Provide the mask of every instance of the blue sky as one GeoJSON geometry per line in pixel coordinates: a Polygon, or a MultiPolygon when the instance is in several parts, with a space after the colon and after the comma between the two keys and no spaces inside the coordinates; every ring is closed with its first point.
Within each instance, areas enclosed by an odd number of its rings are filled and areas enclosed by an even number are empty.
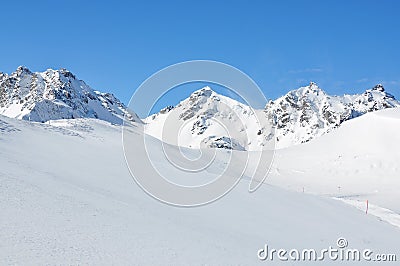
{"type": "MultiPolygon", "coordinates": [[[[147,77],[168,65],[188,60],[201,59],[215,60],[230,64],[242,70],[255,80],[264,91],[268,98],[276,98],[290,90],[314,81],[329,93],[336,94],[361,92],[377,83],[383,83],[389,92],[400,97],[400,1],[343,1],[143,1],[136,3],[132,1],[14,1],[3,2],[1,8],[0,71],[10,73],[22,64],[34,71],[42,71],[48,68],[67,68],[97,90],[112,92],[127,104],[133,92],[147,77]]],[[[163,102],[174,104],[179,100],[176,95],[165,98],[163,102]]]]}

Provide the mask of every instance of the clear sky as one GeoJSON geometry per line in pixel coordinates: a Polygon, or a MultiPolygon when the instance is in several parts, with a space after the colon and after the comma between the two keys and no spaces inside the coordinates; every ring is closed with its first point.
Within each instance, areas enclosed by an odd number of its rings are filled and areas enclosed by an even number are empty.
{"type": "MultiPolygon", "coordinates": [[[[255,80],[265,92],[268,98],[276,98],[290,90],[314,81],[330,94],[359,93],[381,82],[389,92],[400,97],[400,1],[393,0],[367,1],[343,1],[339,0],[329,1],[128,1],[2,1],[0,21],[0,71],[10,73],[20,65],[25,65],[33,71],[42,71],[48,68],[67,68],[95,89],[112,92],[124,102],[128,102],[134,90],[151,74],[171,64],[193,59],[209,59],[228,63],[242,70],[255,80]]],[[[165,101],[175,105],[178,99],[171,97],[165,101]]]]}

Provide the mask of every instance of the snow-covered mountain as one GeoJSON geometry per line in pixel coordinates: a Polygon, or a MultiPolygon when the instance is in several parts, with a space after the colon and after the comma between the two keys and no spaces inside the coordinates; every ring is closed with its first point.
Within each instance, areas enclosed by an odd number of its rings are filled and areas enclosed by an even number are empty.
{"type": "Polygon", "coordinates": [[[292,145],[306,142],[314,138],[322,135],[340,126],[343,122],[360,116],[366,113],[388,108],[399,107],[400,103],[390,94],[386,92],[382,85],[377,85],[361,94],[338,96],[330,96],[314,83],[310,83],[310,85],[290,92],[274,101],[270,101],[265,108],[268,115],[274,122],[276,126],[276,138],[279,147],[287,147],[292,145]]]}
{"type": "Polygon", "coordinates": [[[244,104],[225,96],[220,95],[215,92],[209,87],[205,87],[192,93],[190,97],[182,101],[175,108],[169,107],[162,110],[158,113],[144,119],[145,124],[145,133],[172,144],[193,148],[205,147],[233,149],[238,150],[256,150],[266,146],[271,140],[271,124],[266,121],[266,115],[263,110],[255,110],[244,104]],[[179,128],[178,138],[174,140],[169,140],[165,138],[165,134],[179,128]]]}
{"type": "Polygon", "coordinates": [[[25,67],[20,66],[16,71],[9,75],[0,72],[0,114],[10,117],[26,120],[41,122],[58,119],[83,118],[96,118],[117,124],[121,124],[125,116],[127,120],[134,122],[142,122],[136,114],[128,110],[126,106],[110,93],[103,93],[95,91],[91,88],[83,81],[76,78],[72,73],[65,69],[55,70],[49,69],[43,72],[32,72],[25,67]]]}
{"type": "Polygon", "coordinates": [[[290,92],[274,101],[270,101],[263,110],[255,110],[239,102],[216,93],[207,87],[195,92],[188,98],[178,104],[175,108],[169,107],[145,119],[146,125],[146,133],[165,141],[162,131],[169,131],[164,125],[168,117],[168,124],[172,127],[182,126],[179,137],[179,143],[171,142],[182,146],[196,148],[204,144],[209,147],[224,148],[242,150],[257,150],[264,149],[269,144],[273,145],[272,138],[276,138],[276,148],[282,148],[306,142],[322,135],[340,126],[343,122],[370,112],[388,108],[399,107],[400,103],[379,84],[361,94],[338,96],[330,96],[315,84],[311,82],[309,86],[299,88],[290,92]],[[271,132],[271,124],[275,124],[275,130],[271,132]]]}
{"type": "MultiPolygon", "coordinates": [[[[263,110],[256,110],[231,98],[218,94],[208,87],[200,89],[174,107],[169,106],[144,120],[146,133],[171,144],[194,148],[205,147],[241,150],[259,150],[273,147],[282,148],[306,142],[322,135],[340,126],[343,122],[373,111],[400,106],[399,102],[380,85],[368,90],[361,94],[338,96],[330,96],[314,83],[309,83],[311,85],[294,90],[279,98],[268,103],[263,110]]],[[[117,124],[121,124],[124,118],[130,121],[142,123],[141,119],[110,93],[103,93],[93,90],[83,81],[78,79],[66,69],[55,70],[49,69],[43,72],[32,72],[22,65],[14,73],[8,74],[0,73],[0,114],[13,118],[41,122],[60,119],[83,118],[95,118],[117,124]]]]}

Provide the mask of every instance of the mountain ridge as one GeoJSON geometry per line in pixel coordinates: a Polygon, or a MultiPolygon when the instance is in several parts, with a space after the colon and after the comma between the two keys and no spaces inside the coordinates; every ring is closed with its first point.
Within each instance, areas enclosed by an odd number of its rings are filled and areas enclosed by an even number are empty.
{"type": "Polygon", "coordinates": [[[307,86],[293,90],[274,100],[270,100],[263,109],[254,109],[234,99],[217,93],[207,86],[194,92],[175,107],[169,106],[142,120],[111,93],[103,93],[93,89],[66,69],[62,68],[58,70],[48,69],[42,72],[33,72],[21,65],[10,75],[0,72],[0,114],[10,117],[32,121],[41,122],[60,119],[93,118],[104,120],[116,124],[122,124],[124,120],[145,125],[146,133],[162,140],[162,131],[165,122],[172,112],[175,122],[168,121],[172,126],[182,126],[181,134],[174,144],[192,148],[206,147],[245,150],[255,150],[264,149],[273,145],[277,148],[283,148],[307,142],[339,127],[342,123],[370,112],[400,106],[400,102],[380,84],[359,94],[337,96],[328,94],[313,81],[307,86]]]}
{"type": "MultiPolygon", "coordinates": [[[[308,86],[293,90],[275,100],[268,102],[264,109],[254,109],[240,102],[214,92],[210,87],[205,87],[192,93],[189,97],[182,101],[175,107],[169,107],[144,119],[147,126],[147,133],[162,140],[162,125],[171,111],[180,110],[179,119],[186,120],[194,118],[191,128],[193,138],[180,144],[189,147],[197,147],[192,141],[207,143],[207,147],[219,147],[237,149],[256,150],[265,148],[274,136],[277,148],[283,148],[307,142],[339,127],[344,122],[370,112],[389,108],[400,107],[400,103],[379,84],[360,94],[337,96],[329,95],[315,83],[311,82],[308,86]],[[267,118],[275,127],[273,136],[266,134],[264,127],[256,122],[251,124],[245,123],[237,130],[241,132],[246,131],[246,135],[251,136],[247,140],[243,136],[238,139],[230,137],[220,131],[216,133],[214,129],[207,131],[215,126],[211,120],[215,118],[218,108],[209,102],[219,102],[212,99],[230,99],[228,105],[232,106],[232,111],[241,112],[245,109],[248,114],[257,114],[260,119],[260,112],[264,112],[267,118]],[[247,127],[257,132],[256,137],[253,132],[248,132],[247,127]],[[252,145],[252,140],[256,140],[257,145],[252,145]],[[203,135],[204,139],[199,139],[198,135],[203,135]]],[[[248,120],[250,117],[242,117],[242,120],[248,120]]]]}
{"type": "Polygon", "coordinates": [[[344,122],[367,113],[388,108],[399,107],[400,103],[391,94],[387,93],[381,84],[379,84],[361,94],[334,96],[328,94],[312,81],[309,85],[289,92],[285,95],[267,104],[265,110],[277,126],[277,142],[281,141],[281,146],[289,146],[306,142],[314,138],[322,135],[338,127],[344,122]]]}

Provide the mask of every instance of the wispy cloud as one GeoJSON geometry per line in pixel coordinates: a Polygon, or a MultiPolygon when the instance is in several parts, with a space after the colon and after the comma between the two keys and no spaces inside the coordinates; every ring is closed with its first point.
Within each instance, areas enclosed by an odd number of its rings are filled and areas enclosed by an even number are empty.
{"type": "Polygon", "coordinates": [[[396,85],[400,85],[400,81],[396,80],[391,80],[393,81],[382,81],[383,84],[396,85]]]}
{"type": "Polygon", "coordinates": [[[308,79],[298,78],[300,79],[296,79],[296,83],[299,84],[304,84],[310,81],[306,80],[308,79]]]}
{"type": "Polygon", "coordinates": [[[291,74],[306,73],[314,73],[323,72],[323,69],[321,68],[304,68],[306,69],[290,70],[287,72],[291,74]]]}
{"type": "Polygon", "coordinates": [[[369,79],[367,78],[362,78],[357,80],[356,79],[356,83],[364,83],[369,81],[369,79]]]}
{"type": "Polygon", "coordinates": [[[400,85],[400,80],[384,80],[377,78],[362,78],[354,81],[357,83],[368,83],[366,82],[373,84],[393,85],[400,85]]]}

